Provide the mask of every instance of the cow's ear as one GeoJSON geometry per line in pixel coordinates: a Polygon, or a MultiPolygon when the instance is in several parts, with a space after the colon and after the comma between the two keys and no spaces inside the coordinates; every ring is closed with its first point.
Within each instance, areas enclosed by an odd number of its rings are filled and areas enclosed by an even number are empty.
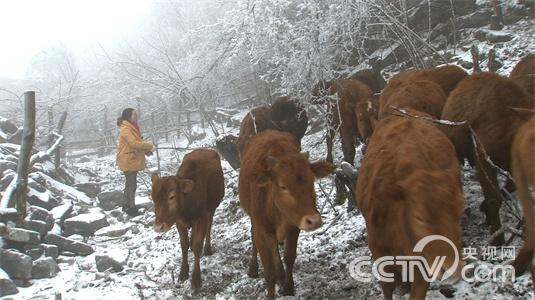
{"type": "Polygon", "coordinates": [[[526,121],[530,119],[531,117],[535,116],[535,111],[534,109],[522,108],[516,108],[510,107],[510,110],[514,112],[516,116],[520,118],[521,120],[526,121]]]}
{"type": "Polygon", "coordinates": [[[310,164],[311,169],[314,174],[316,178],[322,178],[327,176],[331,174],[335,171],[335,167],[332,163],[325,161],[319,161],[310,164]]]}
{"type": "Polygon", "coordinates": [[[155,173],[152,173],[151,178],[151,182],[154,183],[159,179],[159,174],[157,172],[153,172],[155,173]]]}
{"type": "Polygon", "coordinates": [[[188,193],[192,191],[195,185],[193,180],[187,179],[177,179],[176,182],[182,193],[188,193]]]}

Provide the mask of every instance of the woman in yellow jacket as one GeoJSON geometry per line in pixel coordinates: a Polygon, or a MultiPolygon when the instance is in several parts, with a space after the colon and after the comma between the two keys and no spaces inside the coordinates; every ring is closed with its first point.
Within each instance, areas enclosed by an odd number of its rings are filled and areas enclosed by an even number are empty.
{"type": "Polygon", "coordinates": [[[122,209],[130,216],[136,216],[140,214],[138,210],[135,206],[135,195],[137,187],[137,173],[146,167],[145,155],[155,149],[154,144],[143,142],[138,122],[138,113],[132,108],[128,108],[122,111],[121,117],[117,119],[117,124],[120,128],[119,139],[117,147],[116,161],[119,168],[124,174],[126,178],[124,193],[125,204],[122,209]]]}

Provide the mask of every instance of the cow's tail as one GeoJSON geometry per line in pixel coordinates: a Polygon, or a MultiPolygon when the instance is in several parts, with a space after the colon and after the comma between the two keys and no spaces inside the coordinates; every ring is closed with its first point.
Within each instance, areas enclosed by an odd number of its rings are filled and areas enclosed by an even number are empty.
{"type": "Polygon", "coordinates": [[[422,171],[409,176],[403,183],[408,203],[407,216],[413,248],[407,250],[412,251],[412,255],[423,257],[430,268],[428,276],[437,274],[436,278],[453,282],[460,280],[463,266],[460,250],[461,242],[461,232],[460,221],[463,209],[462,189],[459,180],[442,171],[422,171]]]}
{"type": "Polygon", "coordinates": [[[512,174],[516,184],[519,198],[520,198],[525,220],[526,236],[524,244],[519,252],[519,253],[513,264],[516,276],[517,276],[525,272],[532,264],[532,260],[534,253],[534,247],[535,237],[534,226],[533,201],[528,188],[529,182],[524,169],[526,167],[534,167],[530,165],[524,165],[518,155],[513,155],[512,164],[512,174]]]}

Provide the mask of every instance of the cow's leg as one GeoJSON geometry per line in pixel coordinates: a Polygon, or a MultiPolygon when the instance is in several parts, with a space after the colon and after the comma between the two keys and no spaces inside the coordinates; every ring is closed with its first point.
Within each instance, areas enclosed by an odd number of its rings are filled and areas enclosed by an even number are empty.
{"type": "Polygon", "coordinates": [[[342,144],[342,148],[344,160],[354,166],[354,160],[356,152],[355,148],[356,142],[355,130],[352,126],[351,122],[347,121],[342,123],[340,127],[340,135],[342,144]]]}
{"type": "MultiPolygon", "coordinates": [[[[501,224],[499,212],[501,205],[501,193],[498,191],[499,187],[497,180],[497,171],[488,163],[481,158],[480,157],[481,162],[476,163],[476,171],[484,196],[484,200],[480,207],[481,211],[485,213],[486,217],[486,222],[490,225],[492,234],[501,228],[501,224]]],[[[504,242],[504,236],[503,233],[496,238],[493,244],[498,245],[502,245],[504,242]]]]}
{"type": "Polygon", "coordinates": [[[192,230],[192,245],[194,256],[194,268],[193,270],[191,284],[193,291],[197,292],[200,289],[201,285],[200,259],[202,255],[203,244],[205,237],[206,231],[208,226],[209,216],[203,216],[198,220],[194,223],[192,230]]]}
{"type": "Polygon", "coordinates": [[[383,293],[383,295],[385,300],[392,300],[393,298],[393,293],[395,289],[395,283],[393,282],[382,282],[381,280],[380,285],[382,289],[383,293]]]}
{"type": "Polygon", "coordinates": [[[285,245],[284,260],[286,272],[285,275],[285,281],[284,286],[283,295],[288,296],[293,296],[295,293],[293,275],[293,270],[296,254],[297,243],[300,231],[298,228],[292,227],[287,232],[286,240],[285,245]]]}
{"type": "Polygon", "coordinates": [[[326,159],[327,161],[332,163],[333,161],[333,142],[336,132],[333,128],[328,128],[326,140],[327,150],[327,155],[326,159]]]}
{"type": "Polygon", "coordinates": [[[189,248],[189,244],[188,229],[184,226],[183,226],[178,223],[176,223],[176,227],[177,227],[179,233],[181,246],[182,255],[181,270],[180,268],[179,280],[182,281],[187,280],[189,276],[188,252],[189,248]]]}
{"type": "Polygon", "coordinates": [[[204,247],[204,255],[209,256],[213,254],[212,248],[211,245],[211,232],[213,220],[213,214],[212,212],[209,216],[209,220],[206,232],[206,235],[204,247]]]}
{"type": "Polygon", "coordinates": [[[419,272],[415,272],[414,277],[414,282],[411,283],[410,298],[412,300],[418,300],[425,299],[425,298],[429,284],[423,277],[421,273],[419,272]]]}
{"type": "Polygon", "coordinates": [[[285,272],[281,258],[279,251],[279,246],[277,243],[277,247],[274,250],[272,254],[273,255],[273,259],[275,263],[276,276],[276,280],[279,285],[283,286],[285,282],[285,272]]]}
{"type": "Polygon", "coordinates": [[[273,253],[277,248],[277,243],[276,238],[274,234],[270,234],[260,229],[255,227],[255,242],[257,245],[261,260],[264,271],[264,277],[266,282],[266,286],[268,295],[268,299],[275,299],[275,285],[276,277],[275,262],[273,259],[273,253]]]}
{"type": "Polygon", "coordinates": [[[332,163],[333,161],[333,143],[336,133],[336,128],[338,127],[339,123],[339,117],[337,105],[333,105],[329,103],[328,104],[327,108],[328,118],[328,127],[326,140],[327,148],[327,155],[326,159],[327,161],[332,163]]]}
{"type": "Polygon", "coordinates": [[[249,277],[254,278],[258,278],[258,253],[255,240],[254,233],[253,225],[251,223],[251,237],[252,251],[251,259],[249,263],[248,274],[249,277]]]}

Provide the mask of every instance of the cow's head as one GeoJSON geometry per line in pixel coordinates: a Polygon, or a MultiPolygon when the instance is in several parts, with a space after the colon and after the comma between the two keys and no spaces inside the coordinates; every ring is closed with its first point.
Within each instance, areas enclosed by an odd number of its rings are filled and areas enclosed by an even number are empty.
{"type": "Polygon", "coordinates": [[[182,179],[175,176],[160,177],[157,173],[154,173],[151,178],[152,182],[152,200],[154,204],[156,219],[153,227],[156,232],[164,232],[169,230],[176,221],[176,216],[181,208],[183,202],[184,194],[191,192],[194,187],[194,181],[187,179],[182,179]]]}
{"type": "Polygon", "coordinates": [[[308,154],[299,153],[275,157],[267,157],[265,163],[266,167],[263,172],[256,174],[253,179],[259,185],[268,187],[271,199],[276,207],[285,217],[289,223],[303,230],[309,231],[316,229],[322,225],[321,217],[316,207],[316,196],[314,188],[314,179],[324,177],[334,172],[335,168],[333,164],[323,161],[309,163],[308,154]]]}

